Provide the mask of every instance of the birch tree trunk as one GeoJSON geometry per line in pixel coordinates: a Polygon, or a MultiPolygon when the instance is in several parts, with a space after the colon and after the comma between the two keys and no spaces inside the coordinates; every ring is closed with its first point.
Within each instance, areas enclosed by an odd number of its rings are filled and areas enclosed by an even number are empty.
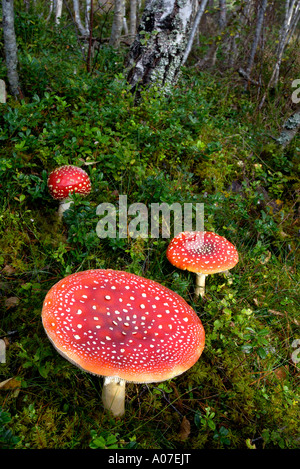
{"type": "Polygon", "coordinates": [[[112,26],[110,39],[109,44],[112,47],[117,48],[119,45],[121,33],[123,25],[124,0],[115,0],[114,3],[114,13],[113,22],[112,26]]]}
{"type": "Polygon", "coordinates": [[[237,38],[239,37],[241,26],[239,26],[237,34],[234,36],[228,35],[235,26],[236,18],[241,17],[239,20],[240,25],[245,21],[244,14],[245,4],[239,4],[235,10],[227,10],[226,0],[219,0],[219,6],[218,25],[215,31],[215,35],[209,48],[204,57],[203,57],[195,64],[192,66],[201,69],[214,66],[216,62],[218,49],[221,47],[223,51],[224,57],[229,57],[229,60],[225,59],[229,66],[233,67],[237,53],[237,38]]]}
{"type": "Polygon", "coordinates": [[[261,35],[262,28],[266,11],[268,2],[268,0],[262,0],[262,3],[259,9],[257,17],[257,21],[255,33],[252,45],[248,62],[246,70],[246,72],[250,78],[252,69],[254,62],[256,52],[261,35]]]}
{"type": "Polygon", "coordinates": [[[61,18],[62,12],[63,0],[56,0],[56,6],[55,19],[55,23],[58,24],[59,24],[61,18]]]}
{"type": "Polygon", "coordinates": [[[6,62],[7,72],[8,81],[11,93],[16,98],[22,97],[22,94],[19,83],[19,78],[17,68],[18,64],[17,51],[17,47],[15,31],[14,24],[14,0],[2,0],[3,29],[4,45],[5,58],[6,62]]]}
{"type": "Polygon", "coordinates": [[[227,19],[226,2],[226,0],[219,0],[219,19],[218,21],[219,25],[219,29],[222,30],[225,28],[227,19]]]}
{"type": "Polygon", "coordinates": [[[49,13],[46,19],[46,21],[49,21],[53,12],[54,6],[54,0],[50,0],[49,3],[49,13]]]}
{"type": "Polygon", "coordinates": [[[286,0],[285,11],[285,20],[282,28],[280,33],[280,37],[277,52],[277,62],[274,71],[274,76],[273,81],[275,86],[277,85],[279,77],[280,68],[284,51],[289,42],[290,38],[291,38],[290,31],[293,30],[295,20],[298,18],[298,13],[300,6],[300,0],[286,0]]]}
{"type": "Polygon", "coordinates": [[[90,27],[91,11],[92,6],[91,4],[91,0],[86,0],[85,18],[85,26],[86,32],[88,35],[90,31],[90,27]]]}
{"type": "Polygon", "coordinates": [[[130,0],[130,23],[129,21],[130,26],[129,27],[130,35],[133,36],[136,34],[136,28],[137,10],[137,0],[130,0]]]}
{"type": "Polygon", "coordinates": [[[253,4],[252,0],[245,0],[243,5],[243,2],[242,5],[242,10],[241,17],[237,31],[235,35],[231,38],[231,43],[229,57],[229,66],[233,68],[235,65],[238,54],[238,48],[237,43],[239,39],[241,34],[241,30],[243,29],[249,18],[251,14],[251,10],[253,6],[253,4]]]}
{"type": "Polygon", "coordinates": [[[178,77],[184,54],[186,48],[195,10],[195,0],[147,0],[138,30],[138,34],[135,40],[132,44],[128,55],[126,64],[128,72],[127,79],[133,92],[135,92],[142,87],[146,87],[155,84],[160,87],[164,94],[168,94],[178,77]]]}
{"type": "Polygon", "coordinates": [[[122,24],[125,36],[126,35],[128,35],[128,31],[129,33],[126,17],[126,9],[125,0],[123,4],[122,20],[122,24]]]}
{"type": "Polygon", "coordinates": [[[275,86],[277,85],[279,77],[281,64],[283,56],[285,49],[289,42],[291,38],[291,34],[295,29],[300,18],[299,14],[300,10],[300,0],[286,0],[285,7],[285,17],[283,25],[281,29],[280,34],[279,41],[277,49],[277,59],[272,73],[266,89],[259,106],[260,110],[263,106],[269,89],[272,85],[275,86]]]}
{"type": "Polygon", "coordinates": [[[193,24],[189,38],[186,47],[182,60],[182,64],[180,65],[184,65],[189,55],[192,48],[196,32],[197,32],[198,28],[200,22],[206,7],[208,0],[202,0],[199,8],[197,12],[195,20],[193,24]]]}
{"type": "Polygon", "coordinates": [[[6,103],[6,85],[4,81],[5,80],[0,79],[0,103],[2,104],[6,103]]]}
{"type": "Polygon", "coordinates": [[[81,19],[80,13],[79,0],[73,0],[74,17],[76,24],[77,25],[81,35],[86,36],[88,35],[88,31],[83,25],[81,19]]]}

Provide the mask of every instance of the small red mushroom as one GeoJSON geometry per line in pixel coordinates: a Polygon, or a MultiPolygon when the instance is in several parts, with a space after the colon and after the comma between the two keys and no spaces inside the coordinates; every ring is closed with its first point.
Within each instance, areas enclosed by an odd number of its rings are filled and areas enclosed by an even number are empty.
{"type": "Polygon", "coordinates": [[[204,348],[205,334],[201,321],[191,307],[179,295],[156,282],[127,272],[101,269],[78,272],[68,276],[57,283],[50,289],[45,298],[42,311],[42,322],[48,337],[58,352],[65,358],[85,371],[105,377],[102,398],[104,408],[109,409],[115,417],[125,413],[125,381],[140,383],[158,382],[170,379],[184,372],[194,365],[199,358],[204,348]]]}
{"type": "Polygon", "coordinates": [[[70,194],[75,192],[85,196],[89,194],[91,190],[91,182],[89,176],[82,168],[71,165],[64,165],[52,171],[48,178],[48,188],[51,195],[54,199],[59,201],[59,207],[58,214],[60,219],[63,214],[71,205],[71,201],[68,199],[70,194]]]}
{"type": "Polygon", "coordinates": [[[182,232],[172,239],[168,247],[166,255],[169,261],[178,268],[196,273],[196,284],[195,295],[203,297],[205,293],[205,276],[209,274],[217,273],[229,270],[235,266],[239,260],[237,251],[234,245],[230,243],[227,239],[212,232],[197,231],[195,232],[182,232]]]}

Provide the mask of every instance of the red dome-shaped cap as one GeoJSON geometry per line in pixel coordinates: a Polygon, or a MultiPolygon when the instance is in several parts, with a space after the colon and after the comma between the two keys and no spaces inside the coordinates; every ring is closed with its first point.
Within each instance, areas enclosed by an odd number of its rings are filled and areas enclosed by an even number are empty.
{"type": "Polygon", "coordinates": [[[212,232],[183,232],[173,238],[168,247],[166,255],[169,261],[178,268],[196,273],[211,274],[225,271],[234,267],[239,260],[237,251],[234,245],[230,243],[227,239],[212,232]]]}
{"type": "Polygon", "coordinates": [[[63,200],[67,198],[69,194],[74,192],[79,193],[85,196],[89,194],[91,190],[91,183],[90,179],[88,175],[82,168],[71,165],[66,165],[53,170],[50,174],[48,180],[48,188],[51,195],[54,199],[59,200],[63,200]]]}
{"type": "Polygon", "coordinates": [[[42,320],[46,333],[55,347],[64,357],[84,370],[99,375],[113,377],[138,383],[163,381],[175,377],[190,368],[199,358],[203,350],[205,341],[205,332],[200,320],[192,308],[179,295],[156,282],[125,272],[99,269],[85,271],[73,274],[63,279],[53,286],[45,297],[42,313],[42,320]]]}

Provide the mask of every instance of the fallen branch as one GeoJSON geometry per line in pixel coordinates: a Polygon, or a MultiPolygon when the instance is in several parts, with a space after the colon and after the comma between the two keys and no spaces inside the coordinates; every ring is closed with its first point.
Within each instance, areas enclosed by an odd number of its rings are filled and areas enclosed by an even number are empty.
{"type": "Polygon", "coordinates": [[[239,75],[250,83],[256,86],[261,86],[261,83],[252,79],[246,71],[241,68],[240,67],[237,71],[239,75]]]}

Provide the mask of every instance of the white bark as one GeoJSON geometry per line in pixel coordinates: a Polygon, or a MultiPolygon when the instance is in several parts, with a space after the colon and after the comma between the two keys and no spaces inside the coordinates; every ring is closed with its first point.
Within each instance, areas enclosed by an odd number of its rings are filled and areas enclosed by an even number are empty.
{"type": "Polygon", "coordinates": [[[6,62],[7,72],[8,81],[11,92],[14,97],[18,97],[22,94],[20,88],[19,81],[19,77],[17,69],[18,64],[17,51],[17,45],[14,24],[14,0],[2,0],[3,29],[4,45],[5,58],[6,62]]]}
{"type": "Polygon", "coordinates": [[[127,77],[133,91],[137,91],[137,88],[149,86],[156,84],[163,94],[168,94],[176,81],[180,72],[183,57],[187,44],[191,26],[195,10],[195,0],[147,0],[138,30],[138,34],[130,49],[127,60],[128,73],[127,77]]]}
{"type": "Polygon", "coordinates": [[[124,0],[115,0],[114,3],[114,13],[113,22],[112,26],[110,39],[109,44],[112,47],[117,48],[119,45],[122,28],[123,24],[124,4],[124,0]]]}
{"type": "Polygon", "coordinates": [[[6,340],[0,339],[0,364],[5,364],[6,362],[6,349],[7,345],[5,341],[6,340]]]}
{"type": "Polygon", "coordinates": [[[240,23],[238,29],[236,33],[231,39],[231,45],[229,55],[229,65],[230,67],[234,67],[237,58],[238,52],[237,42],[240,36],[240,33],[244,26],[247,22],[250,16],[252,7],[253,7],[253,3],[252,0],[245,0],[244,6],[243,4],[242,7],[242,14],[239,15],[241,16],[240,23]]]}
{"type": "Polygon", "coordinates": [[[63,0],[56,0],[56,4],[55,19],[55,23],[58,24],[59,24],[62,14],[62,12],[63,0]]]}
{"type": "Polygon", "coordinates": [[[260,81],[257,81],[251,78],[249,74],[244,70],[240,67],[238,70],[239,75],[244,78],[247,82],[252,84],[256,86],[261,86],[261,85],[260,81]]]}
{"type": "Polygon", "coordinates": [[[298,14],[300,6],[300,0],[286,0],[285,9],[285,18],[283,26],[281,29],[278,47],[277,50],[277,60],[272,77],[272,81],[275,87],[278,82],[281,63],[283,57],[284,51],[291,37],[289,33],[293,29],[295,20],[298,18],[298,14]]]}
{"type": "Polygon", "coordinates": [[[5,80],[0,80],[0,103],[6,103],[6,85],[4,81],[5,80]]]}
{"type": "Polygon", "coordinates": [[[223,30],[225,28],[227,20],[226,1],[227,0],[219,0],[219,26],[220,30],[223,30]]]}
{"type": "Polygon", "coordinates": [[[79,0],[73,0],[74,17],[76,25],[77,25],[81,35],[86,36],[88,35],[88,31],[83,25],[81,20],[80,11],[79,0]]]}
{"type": "Polygon", "coordinates": [[[291,32],[294,31],[300,17],[300,0],[286,0],[285,5],[285,17],[283,25],[281,29],[280,34],[279,41],[277,49],[277,57],[275,65],[266,89],[259,106],[260,110],[263,106],[268,93],[269,87],[277,85],[279,77],[281,64],[284,52],[291,38],[291,32]]]}
{"type": "Polygon", "coordinates": [[[46,17],[46,21],[49,21],[53,12],[54,8],[54,0],[50,0],[49,3],[49,13],[47,19],[46,17]]]}
{"type": "Polygon", "coordinates": [[[254,62],[256,52],[261,35],[262,28],[264,20],[268,2],[268,0],[262,0],[262,3],[259,9],[257,17],[257,21],[255,33],[252,45],[248,62],[246,70],[246,72],[250,77],[251,73],[251,72],[254,62]]]}
{"type": "Polygon", "coordinates": [[[189,55],[192,48],[195,36],[196,33],[200,22],[206,7],[208,0],[202,0],[195,19],[189,38],[184,54],[182,61],[182,65],[184,65],[189,55]]]}
{"type": "Polygon", "coordinates": [[[126,35],[128,35],[128,27],[126,17],[126,9],[125,0],[123,1],[122,10],[122,24],[125,36],[126,35]]]}
{"type": "Polygon", "coordinates": [[[300,5],[297,5],[297,9],[295,11],[293,22],[293,23],[291,27],[288,39],[288,44],[289,42],[293,36],[300,20],[300,5]]]}
{"type": "Polygon", "coordinates": [[[130,0],[130,35],[134,36],[136,33],[136,29],[137,11],[137,0],[130,0]]]}
{"type": "Polygon", "coordinates": [[[85,18],[85,28],[87,32],[88,35],[90,30],[91,12],[91,0],[86,0],[85,18]]]}

